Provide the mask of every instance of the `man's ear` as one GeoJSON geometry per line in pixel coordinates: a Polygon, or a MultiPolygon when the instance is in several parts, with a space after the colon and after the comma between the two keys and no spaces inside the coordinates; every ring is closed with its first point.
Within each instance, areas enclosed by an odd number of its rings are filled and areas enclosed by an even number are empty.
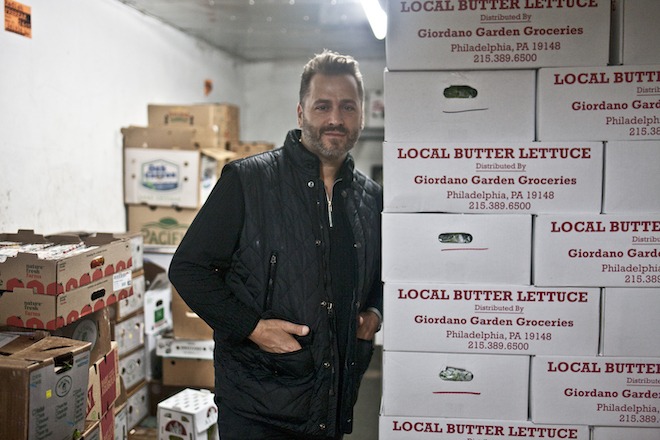
{"type": "Polygon", "coordinates": [[[298,127],[301,128],[302,128],[303,122],[303,112],[302,105],[299,103],[298,102],[297,109],[297,115],[298,127]]]}

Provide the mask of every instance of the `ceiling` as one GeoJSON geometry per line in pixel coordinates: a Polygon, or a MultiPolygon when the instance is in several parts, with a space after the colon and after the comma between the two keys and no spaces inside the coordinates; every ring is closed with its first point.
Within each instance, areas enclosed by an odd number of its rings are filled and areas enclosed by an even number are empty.
{"type": "Polygon", "coordinates": [[[351,55],[358,59],[385,59],[385,41],[375,39],[359,0],[118,0],[123,3],[160,20],[229,53],[233,56],[249,62],[297,59],[308,59],[325,48],[351,55]]]}

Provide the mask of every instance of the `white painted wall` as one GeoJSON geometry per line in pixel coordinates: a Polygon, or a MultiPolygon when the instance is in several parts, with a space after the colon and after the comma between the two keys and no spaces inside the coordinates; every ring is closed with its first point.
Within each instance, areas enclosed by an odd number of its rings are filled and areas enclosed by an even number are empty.
{"type": "MultiPolygon", "coordinates": [[[[121,128],[130,125],[147,125],[147,103],[183,104],[207,102],[230,102],[241,107],[241,139],[248,141],[268,141],[280,146],[288,129],[296,127],[296,108],[300,74],[305,61],[314,54],[301,56],[301,62],[243,63],[226,54],[140,13],[115,0],[31,0],[33,33],[32,40],[0,29],[0,232],[14,232],[19,229],[32,229],[44,235],[69,230],[125,231],[121,128]],[[204,97],[203,81],[208,78],[215,82],[212,94],[204,97]]],[[[371,163],[381,163],[382,147],[379,141],[360,142],[354,152],[358,166],[369,174],[371,163]]],[[[360,63],[367,89],[383,89],[384,58],[381,62],[369,60],[360,63]]]]}
{"type": "Polygon", "coordinates": [[[22,227],[46,234],[69,230],[125,231],[125,208],[123,202],[121,127],[147,124],[147,103],[231,102],[243,107],[243,67],[230,56],[139,13],[115,0],[32,0],[32,40],[0,29],[0,232],[13,232],[22,227]],[[214,81],[214,93],[204,97],[204,80],[208,78],[214,81]]]}

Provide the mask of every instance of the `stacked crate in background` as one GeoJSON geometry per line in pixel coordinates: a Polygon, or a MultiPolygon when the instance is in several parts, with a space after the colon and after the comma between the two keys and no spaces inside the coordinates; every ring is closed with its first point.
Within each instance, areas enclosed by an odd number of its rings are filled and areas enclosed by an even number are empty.
{"type": "Polygon", "coordinates": [[[80,234],[65,233],[46,237],[29,230],[22,230],[17,233],[0,234],[0,323],[3,327],[0,333],[0,374],[13,386],[5,386],[0,391],[1,413],[12,415],[0,425],[0,437],[17,439],[40,438],[75,438],[73,434],[96,435],[105,440],[114,438],[116,431],[127,432],[127,426],[121,426],[125,407],[119,371],[119,354],[122,344],[113,338],[111,315],[116,313],[117,308],[133,296],[132,284],[134,262],[140,258],[134,253],[134,237],[106,233],[80,234]]]}
{"type": "Polygon", "coordinates": [[[178,298],[166,275],[172,255],[196,215],[215,185],[224,165],[230,161],[271,149],[273,144],[261,142],[245,142],[240,139],[239,108],[233,104],[217,103],[212,104],[172,105],[148,104],[148,126],[130,126],[122,129],[124,149],[124,184],[127,213],[127,230],[142,234],[145,248],[145,267],[147,290],[144,300],[144,314],[133,323],[126,323],[130,328],[120,329],[128,335],[132,329],[136,335],[142,330],[142,344],[128,366],[125,371],[146,372],[146,381],[139,380],[139,393],[146,395],[147,414],[155,415],[157,404],[187,386],[201,386],[212,387],[213,374],[212,365],[203,374],[196,369],[181,368],[188,360],[177,362],[170,358],[165,359],[156,353],[159,340],[173,331],[173,300],[178,298]],[[206,382],[200,385],[196,382],[204,378],[206,382]]]}
{"type": "Polygon", "coordinates": [[[162,335],[157,339],[156,354],[162,358],[163,368],[163,385],[167,386],[182,387],[205,388],[209,390],[214,390],[214,372],[213,355],[214,349],[213,330],[198,315],[189,308],[175,289],[173,289],[172,305],[173,319],[173,328],[171,333],[162,335]]]}
{"type": "MultiPolygon", "coordinates": [[[[153,342],[158,335],[171,329],[172,324],[171,305],[171,286],[164,268],[146,259],[143,263],[141,290],[142,294],[142,300],[138,308],[128,315],[124,315],[113,323],[113,333],[116,339],[123,342],[123,348],[120,354],[119,368],[127,396],[127,426],[129,431],[134,428],[146,417],[152,415],[151,406],[153,398],[150,394],[149,386],[151,381],[160,379],[161,367],[159,360],[155,355],[155,346],[153,342]]],[[[139,292],[136,283],[135,292],[139,292]]]]}
{"type": "MultiPolygon", "coordinates": [[[[657,172],[660,132],[660,106],[657,101],[660,73],[656,43],[644,43],[653,55],[633,65],[610,66],[611,7],[610,2],[567,2],[560,7],[550,2],[389,2],[385,107],[383,249],[384,311],[383,394],[380,421],[380,439],[416,438],[423,432],[449,439],[484,439],[556,437],[607,440],[614,425],[631,438],[657,438],[660,433],[660,408],[657,404],[658,324],[650,317],[659,310],[660,209],[657,196],[643,195],[638,186],[659,187],[657,172]],[[605,265],[643,268],[652,274],[604,272],[605,265]],[[614,198],[627,206],[621,214],[611,214],[614,198]],[[618,398],[590,395],[590,391],[616,391],[618,398]],[[628,108],[612,110],[608,103],[624,103],[628,108]],[[608,250],[623,254],[623,258],[600,255],[608,250]]],[[[625,2],[623,12],[640,7],[660,17],[654,2],[625,2]]]]}
{"type": "Polygon", "coordinates": [[[148,109],[148,127],[132,126],[123,128],[125,202],[127,206],[128,230],[143,233],[146,246],[176,246],[213,188],[226,162],[274,148],[271,143],[240,141],[239,108],[232,104],[167,105],[149,104],[148,109]]]}
{"type": "Polygon", "coordinates": [[[227,104],[197,105],[191,106],[170,106],[150,104],[148,108],[148,127],[131,126],[123,128],[124,144],[124,178],[125,202],[127,206],[128,230],[143,232],[146,245],[176,246],[182,238],[188,226],[214,186],[222,166],[235,155],[227,147],[239,139],[238,107],[227,104]]]}

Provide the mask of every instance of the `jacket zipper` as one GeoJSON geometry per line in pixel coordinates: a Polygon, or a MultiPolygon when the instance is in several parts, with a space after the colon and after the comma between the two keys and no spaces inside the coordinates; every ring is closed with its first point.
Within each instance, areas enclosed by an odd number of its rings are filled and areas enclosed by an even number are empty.
{"type": "MultiPolygon", "coordinates": [[[[333,203],[332,198],[328,193],[326,190],[325,193],[327,204],[328,215],[329,227],[333,229],[333,203]]],[[[334,193],[334,188],[338,182],[339,182],[343,179],[339,178],[333,183],[333,195],[334,193]]]]}
{"type": "Polygon", "coordinates": [[[276,273],[277,265],[277,252],[272,252],[270,256],[269,262],[268,279],[266,296],[265,301],[265,310],[272,310],[272,305],[276,273]]]}
{"type": "Polygon", "coordinates": [[[332,228],[333,228],[332,206],[332,200],[326,192],[326,196],[328,213],[329,227],[332,228]]]}

